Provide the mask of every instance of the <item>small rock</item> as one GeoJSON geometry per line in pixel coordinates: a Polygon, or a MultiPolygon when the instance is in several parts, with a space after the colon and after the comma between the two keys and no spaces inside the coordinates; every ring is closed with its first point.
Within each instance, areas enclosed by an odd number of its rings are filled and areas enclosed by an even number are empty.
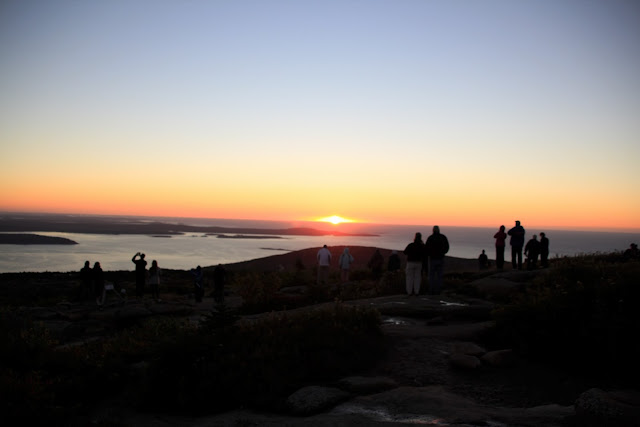
{"type": "Polygon", "coordinates": [[[481,361],[486,364],[490,366],[497,367],[504,367],[513,366],[516,361],[516,357],[511,349],[506,349],[504,350],[492,351],[485,354],[481,357],[481,361]]]}
{"type": "Polygon", "coordinates": [[[355,376],[342,379],[339,382],[339,387],[352,393],[359,394],[367,394],[380,392],[398,387],[398,384],[393,379],[385,377],[366,377],[355,376]]]}
{"type": "Polygon", "coordinates": [[[575,409],[576,415],[581,425],[590,426],[598,426],[602,425],[613,426],[640,426],[640,393],[636,391],[612,391],[608,392],[597,388],[593,388],[586,391],[579,396],[575,403],[575,409]]]}
{"type": "Polygon", "coordinates": [[[481,366],[481,362],[477,357],[469,355],[456,353],[451,355],[449,359],[450,363],[453,367],[468,370],[475,370],[481,366]]]}
{"type": "Polygon", "coordinates": [[[476,344],[472,342],[461,342],[453,344],[452,353],[457,354],[461,354],[474,356],[479,357],[488,352],[483,348],[476,344]]]}
{"type": "Polygon", "coordinates": [[[297,391],[288,397],[287,401],[287,405],[293,414],[303,416],[310,415],[321,412],[334,406],[346,400],[350,397],[349,393],[339,389],[335,388],[316,386],[308,386],[297,391]]]}

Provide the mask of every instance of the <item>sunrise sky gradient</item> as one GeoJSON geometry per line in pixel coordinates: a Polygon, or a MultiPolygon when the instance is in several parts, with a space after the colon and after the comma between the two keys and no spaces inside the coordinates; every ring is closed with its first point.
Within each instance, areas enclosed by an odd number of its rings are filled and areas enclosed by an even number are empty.
{"type": "Polygon", "coordinates": [[[114,1],[6,0],[0,3],[0,211],[26,211],[281,220],[306,220],[334,215],[374,223],[479,226],[511,225],[516,218],[530,226],[640,230],[640,2],[629,0],[446,1],[442,0],[334,1],[261,0],[249,1],[114,1]]]}

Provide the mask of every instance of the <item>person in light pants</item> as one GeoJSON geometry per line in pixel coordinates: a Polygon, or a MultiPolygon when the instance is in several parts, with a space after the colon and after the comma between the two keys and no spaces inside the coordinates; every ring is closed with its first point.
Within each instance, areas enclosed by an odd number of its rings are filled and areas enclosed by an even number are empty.
{"type": "Polygon", "coordinates": [[[406,290],[408,296],[419,295],[422,275],[422,264],[424,257],[425,246],[423,242],[421,233],[416,233],[413,241],[405,248],[404,253],[407,257],[406,272],[406,290]]]}

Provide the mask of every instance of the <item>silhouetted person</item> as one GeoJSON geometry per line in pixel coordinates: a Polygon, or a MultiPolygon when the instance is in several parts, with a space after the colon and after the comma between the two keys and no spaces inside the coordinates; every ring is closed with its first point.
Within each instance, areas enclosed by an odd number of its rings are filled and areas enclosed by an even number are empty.
{"type": "Polygon", "coordinates": [[[217,303],[224,303],[224,289],[226,278],[226,271],[224,267],[220,264],[216,266],[213,273],[214,277],[214,301],[217,303]]]}
{"type": "Polygon", "coordinates": [[[499,230],[494,236],[495,240],[496,256],[496,267],[498,270],[502,270],[504,265],[504,255],[506,243],[505,243],[507,236],[505,232],[505,226],[501,225],[499,230]]]}
{"type": "Polygon", "coordinates": [[[84,267],[80,271],[81,286],[82,286],[81,292],[81,296],[82,300],[89,300],[93,292],[92,285],[93,279],[92,270],[90,266],[90,262],[85,260],[84,267]]]}
{"type": "Polygon", "coordinates": [[[623,256],[626,260],[640,259],[640,252],[638,248],[638,245],[634,243],[631,243],[629,248],[624,251],[623,256]]]}
{"type": "Polygon", "coordinates": [[[479,269],[483,270],[489,268],[489,264],[488,257],[485,252],[485,250],[482,250],[482,253],[479,255],[478,259],[479,265],[479,269]]]}
{"type": "Polygon", "coordinates": [[[530,270],[535,269],[539,255],[540,251],[540,243],[537,239],[537,235],[533,235],[532,239],[528,241],[524,249],[524,252],[527,257],[527,269],[530,270]]]}
{"type": "Polygon", "coordinates": [[[544,268],[548,267],[549,247],[549,240],[544,232],[540,232],[540,250],[541,266],[544,268]]]}
{"type": "Polygon", "coordinates": [[[396,250],[393,250],[390,256],[389,256],[387,268],[389,272],[395,272],[401,269],[401,260],[396,250]]]}
{"type": "Polygon", "coordinates": [[[328,249],[326,244],[317,253],[318,272],[317,279],[317,283],[320,285],[324,285],[328,284],[329,270],[331,259],[331,253],[328,249]]]}
{"type": "Polygon", "coordinates": [[[422,274],[422,265],[424,254],[425,246],[422,240],[422,236],[420,232],[416,233],[413,241],[405,248],[404,253],[407,257],[406,270],[406,291],[408,296],[419,295],[420,291],[421,278],[422,274]]]}
{"type": "Polygon", "coordinates": [[[344,283],[348,282],[349,278],[349,274],[351,265],[354,261],[354,257],[349,253],[349,248],[344,248],[343,252],[340,256],[338,261],[341,277],[341,282],[344,283]]]}
{"type": "Polygon", "coordinates": [[[368,265],[372,272],[374,279],[379,279],[382,275],[383,270],[384,266],[384,259],[379,249],[376,249],[369,262],[368,265]]]}
{"type": "Polygon", "coordinates": [[[133,256],[132,261],[136,266],[135,270],[136,284],[136,295],[141,298],[144,294],[146,278],[146,267],[147,263],[144,258],[145,258],[145,254],[138,252],[133,256]]]}
{"type": "Polygon", "coordinates": [[[153,299],[160,302],[159,295],[160,275],[161,271],[156,260],[153,260],[151,266],[149,270],[149,282],[153,299]]]}
{"type": "Polygon", "coordinates": [[[196,302],[202,302],[203,297],[204,293],[203,274],[202,269],[199,264],[196,268],[191,270],[191,273],[194,279],[194,296],[196,302]]]}
{"type": "Polygon", "coordinates": [[[525,237],[525,229],[521,226],[520,221],[516,221],[515,226],[508,231],[508,235],[511,236],[510,243],[511,247],[512,263],[512,269],[522,269],[522,261],[523,249],[525,237]]]}
{"type": "Polygon", "coordinates": [[[103,271],[99,262],[95,262],[92,270],[94,295],[96,302],[101,310],[105,299],[104,276],[103,271]]]}
{"type": "Polygon", "coordinates": [[[434,226],[432,235],[427,238],[426,245],[426,250],[429,256],[429,293],[432,295],[437,295],[441,292],[443,284],[443,279],[444,259],[445,255],[449,250],[449,243],[447,237],[440,233],[439,226],[434,226]]]}

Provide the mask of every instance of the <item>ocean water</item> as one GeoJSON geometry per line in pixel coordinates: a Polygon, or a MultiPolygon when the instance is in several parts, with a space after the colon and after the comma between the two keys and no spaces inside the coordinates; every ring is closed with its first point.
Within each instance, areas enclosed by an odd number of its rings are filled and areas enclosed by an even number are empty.
{"type": "MultiPolygon", "coordinates": [[[[415,232],[421,232],[425,239],[431,232],[431,226],[405,226],[358,224],[341,224],[338,229],[346,232],[375,234],[375,236],[274,236],[257,239],[219,238],[196,233],[167,237],[154,237],[146,235],[113,235],[40,232],[36,234],[69,238],[76,241],[78,245],[0,245],[0,272],[59,272],[78,271],[88,259],[92,264],[99,260],[104,270],[131,270],[134,266],[130,259],[139,251],[145,253],[147,261],[156,260],[163,269],[189,269],[198,265],[207,266],[244,261],[307,248],[318,248],[325,244],[329,246],[366,246],[402,250],[412,241],[415,232]]],[[[587,253],[620,251],[629,247],[630,243],[640,243],[640,233],[633,233],[527,229],[527,239],[543,230],[549,239],[551,257],[587,253]]],[[[494,258],[494,235],[498,228],[441,227],[441,232],[448,237],[451,248],[448,256],[476,259],[482,250],[486,250],[490,259],[494,258]]],[[[247,227],[269,229],[309,226],[314,228],[327,229],[333,226],[327,225],[257,221],[178,219],[174,221],[194,225],[216,225],[226,227],[247,227]]]]}

